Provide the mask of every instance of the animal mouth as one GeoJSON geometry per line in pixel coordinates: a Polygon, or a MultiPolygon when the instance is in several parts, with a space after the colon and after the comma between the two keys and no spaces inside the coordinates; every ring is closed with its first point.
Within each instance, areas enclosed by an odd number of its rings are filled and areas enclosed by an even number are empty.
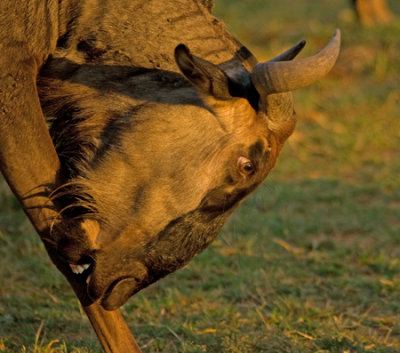
{"type": "Polygon", "coordinates": [[[126,302],[135,291],[138,283],[134,277],[128,276],[119,277],[107,285],[100,289],[97,283],[94,283],[95,280],[93,272],[95,271],[95,266],[90,263],[86,263],[82,264],[69,264],[72,272],[77,275],[82,276],[82,280],[86,276],[87,293],[91,300],[99,303],[105,310],[113,310],[117,309],[126,302]]]}
{"type": "Polygon", "coordinates": [[[91,265],[90,263],[85,263],[87,264],[76,264],[78,265],[73,264],[69,264],[70,267],[72,272],[75,274],[82,274],[87,270],[89,269],[91,265]]]}

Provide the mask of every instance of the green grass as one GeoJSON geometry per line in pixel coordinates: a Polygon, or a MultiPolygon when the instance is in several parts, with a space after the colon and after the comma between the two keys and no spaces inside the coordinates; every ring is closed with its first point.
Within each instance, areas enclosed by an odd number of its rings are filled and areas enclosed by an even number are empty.
{"type": "MultiPolygon", "coordinates": [[[[216,14],[224,18],[230,29],[262,60],[272,57],[304,37],[309,43],[304,55],[309,55],[322,47],[337,26],[342,29],[343,49],[337,66],[327,78],[313,86],[295,93],[298,122],[297,130],[285,147],[277,167],[261,188],[245,202],[232,217],[214,244],[183,269],[136,295],[121,310],[144,352],[227,353],[287,352],[338,353],[391,353],[400,352],[400,41],[400,20],[387,27],[363,28],[356,23],[347,1],[265,0],[217,0],[216,14]]],[[[2,182],[0,193],[0,352],[77,353],[101,352],[99,344],[67,283],[50,263],[42,245],[6,186],[2,182]]],[[[400,17],[400,2],[388,1],[394,12],[400,17]]]]}

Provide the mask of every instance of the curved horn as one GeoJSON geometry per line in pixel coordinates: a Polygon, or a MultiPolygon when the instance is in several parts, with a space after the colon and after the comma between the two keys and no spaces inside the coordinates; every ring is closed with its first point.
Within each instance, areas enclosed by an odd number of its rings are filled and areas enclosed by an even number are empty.
{"type": "Polygon", "coordinates": [[[261,96],[276,93],[288,92],[300,88],[305,87],[317,81],[329,72],[335,63],[339,54],[340,46],[340,30],[337,29],[332,39],[323,49],[313,56],[289,62],[281,60],[290,60],[294,53],[301,46],[300,43],[274,59],[265,63],[258,63],[253,69],[251,73],[251,78],[254,85],[258,92],[261,96]]]}

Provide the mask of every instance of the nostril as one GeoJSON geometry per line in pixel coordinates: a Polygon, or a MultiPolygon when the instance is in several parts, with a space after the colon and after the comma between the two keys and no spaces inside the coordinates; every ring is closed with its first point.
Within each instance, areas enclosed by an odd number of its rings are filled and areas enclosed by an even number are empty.
{"type": "Polygon", "coordinates": [[[132,277],[127,278],[116,281],[110,286],[105,294],[101,303],[102,307],[107,310],[116,310],[121,306],[135,293],[139,290],[138,286],[138,282],[132,277]]]}

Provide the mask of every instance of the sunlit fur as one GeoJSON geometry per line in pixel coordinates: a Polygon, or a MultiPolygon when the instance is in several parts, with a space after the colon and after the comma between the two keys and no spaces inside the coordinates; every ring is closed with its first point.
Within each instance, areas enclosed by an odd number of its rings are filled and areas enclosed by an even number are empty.
{"type": "Polygon", "coordinates": [[[261,184],[275,163],[284,142],[294,128],[292,99],[282,107],[267,107],[251,83],[249,71],[255,60],[204,7],[195,1],[182,0],[165,3],[165,8],[160,9],[157,1],[127,2],[124,15],[109,4],[89,21],[95,0],[80,4],[81,16],[71,23],[70,32],[59,40],[57,50],[38,76],[38,88],[43,110],[49,118],[51,134],[62,164],[65,182],[50,195],[59,207],[63,228],[54,227],[49,244],[64,261],[74,264],[92,262],[87,291],[90,297],[109,309],[116,309],[137,291],[184,265],[215,238],[229,215],[248,194],[261,184]],[[242,175],[237,161],[243,157],[251,161],[256,169],[251,175],[242,175]],[[288,115],[288,122],[279,127],[268,116],[269,112],[288,115]],[[184,46],[179,42],[187,42],[194,55],[184,46]],[[65,230],[68,225],[79,232],[65,230]]]}
{"type": "MultiPolygon", "coordinates": [[[[65,185],[56,190],[53,196],[62,204],[62,211],[70,218],[95,218],[101,227],[97,236],[89,241],[85,239],[62,238],[57,241],[60,254],[70,262],[95,261],[88,288],[89,293],[94,299],[103,297],[103,305],[108,308],[117,307],[135,292],[168,273],[182,266],[212,241],[228,216],[243,198],[260,184],[274,165],[282,145],[280,133],[269,130],[267,117],[261,106],[255,109],[247,98],[231,96],[222,100],[202,87],[198,88],[182,76],[174,73],[150,72],[133,79],[135,72],[114,81],[99,71],[94,77],[103,89],[99,90],[90,85],[77,86],[72,82],[64,82],[54,90],[56,80],[42,76],[40,86],[43,107],[48,114],[56,117],[51,129],[56,147],[69,178],[65,185]],[[255,164],[255,174],[244,177],[238,169],[238,160],[243,155],[255,164]],[[187,236],[190,242],[183,241],[187,236]]],[[[212,82],[213,77],[206,77],[211,86],[221,85],[218,90],[228,90],[229,82],[221,83],[212,82]]]]}

